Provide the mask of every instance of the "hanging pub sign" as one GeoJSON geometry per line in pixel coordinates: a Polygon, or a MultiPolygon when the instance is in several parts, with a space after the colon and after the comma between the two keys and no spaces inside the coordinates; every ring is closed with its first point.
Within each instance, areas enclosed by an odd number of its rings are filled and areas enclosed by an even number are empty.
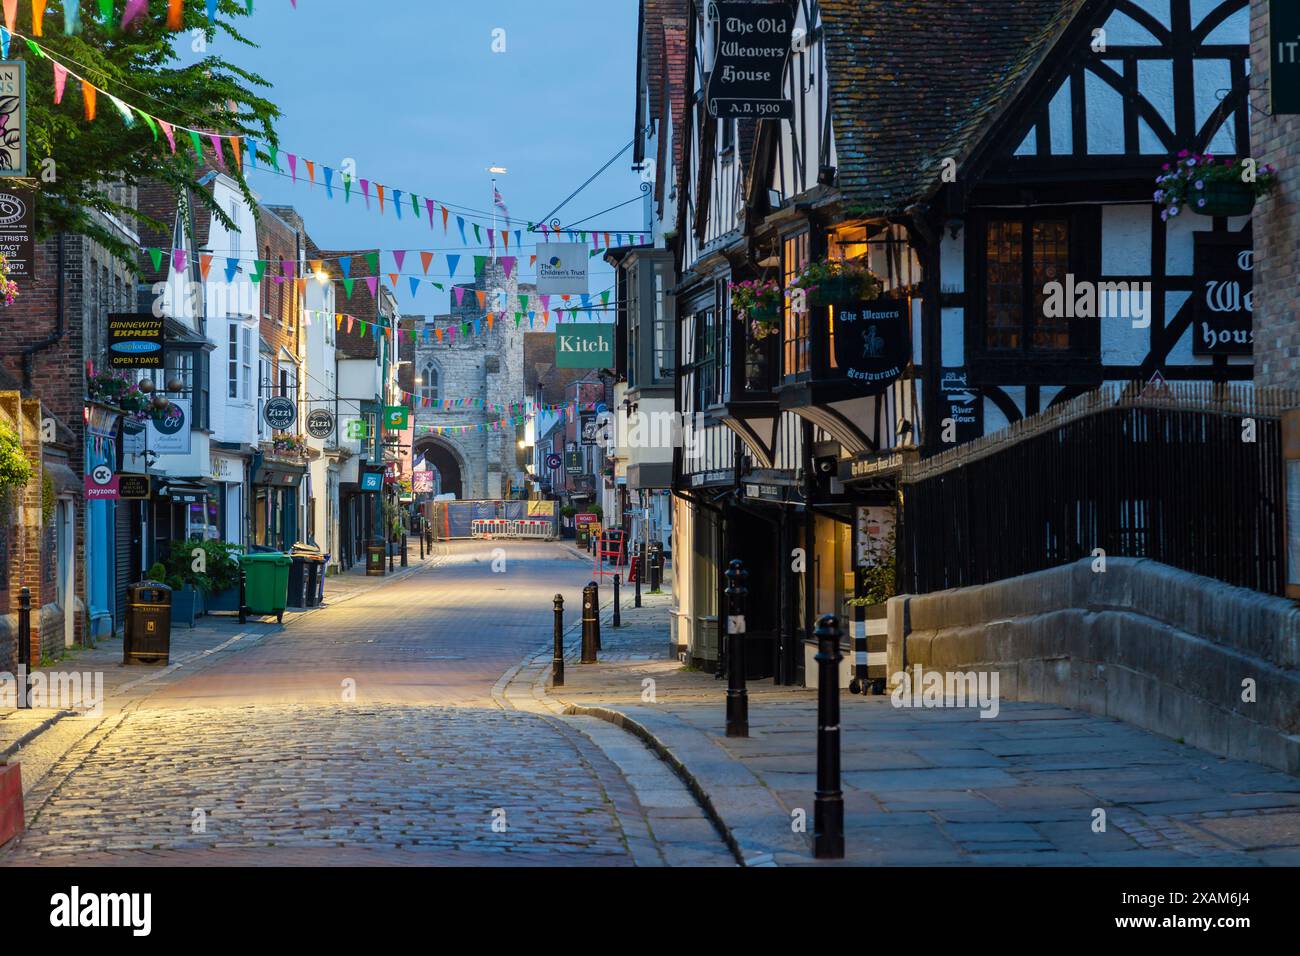
{"type": "Polygon", "coordinates": [[[615,326],[611,323],[562,323],[557,326],[555,335],[556,347],[556,367],[571,369],[612,368],[614,364],[613,357],[614,332],[615,326]]]}
{"type": "Polygon", "coordinates": [[[164,365],[165,346],[164,337],[164,319],[147,314],[109,314],[107,321],[107,349],[109,367],[115,369],[161,369],[164,365]]]}
{"type": "Polygon", "coordinates": [[[286,431],[290,429],[295,424],[297,417],[297,407],[295,401],[283,396],[276,396],[266,402],[263,412],[263,417],[266,424],[274,430],[286,431]]]}
{"type": "Polygon", "coordinates": [[[733,0],[711,0],[708,7],[710,19],[716,21],[717,44],[713,69],[709,76],[706,97],[709,113],[715,117],[788,118],[793,117],[793,103],[784,96],[783,80],[786,64],[791,52],[795,13],[794,4],[784,0],[772,2],[737,2],[733,0]]]}
{"type": "Polygon", "coordinates": [[[335,420],[333,414],[328,409],[318,408],[309,413],[306,420],[306,430],[311,437],[318,439],[326,439],[333,434],[335,427],[335,420]]]}
{"type": "Polygon", "coordinates": [[[1252,307],[1253,303],[1253,250],[1249,234],[1221,232],[1198,232],[1194,234],[1194,263],[1195,291],[1193,297],[1193,354],[1198,356],[1251,355],[1253,339],[1252,307]]]}
{"type": "Polygon", "coordinates": [[[24,177],[28,176],[27,163],[26,130],[25,61],[2,61],[0,65],[0,175],[8,177],[24,177]]]}
{"type": "Polygon", "coordinates": [[[0,186],[0,253],[6,257],[8,278],[15,280],[31,279],[33,275],[34,225],[35,191],[27,188],[11,185],[0,186]]]}
{"type": "Polygon", "coordinates": [[[833,307],[834,354],[840,374],[867,392],[880,392],[901,375],[911,355],[911,336],[907,319],[908,303],[907,299],[875,299],[833,307]]]}
{"type": "Polygon", "coordinates": [[[1293,0],[1270,0],[1269,23],[1269,43],[1271,62],[1270,81],[1268,85],[1271,91],[1272,115],[1300,115],[1300,5],[1293,0]]]}
{"type": "Polygon", "coordinates": [[[536,246],[536,294],[541,295],[582,295],[588,293],[588,273],[589,257],[585,243],[547,242],[536,246]]]}

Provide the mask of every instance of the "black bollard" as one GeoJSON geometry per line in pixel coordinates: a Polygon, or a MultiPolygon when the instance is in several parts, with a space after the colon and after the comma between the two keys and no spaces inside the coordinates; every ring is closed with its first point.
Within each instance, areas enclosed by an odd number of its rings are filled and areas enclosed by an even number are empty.
{"type": "Polygon", "coordinates": [[[645,572],[645,548],[644,543],[639,542],[637,546],[637,555],[635,581],[634,605],[637,609],[642,607],[641,583],[645,572]]]}
{"type": "Polygon", "coordinates": [[[421,562],[425,559],[425,536],[422,531],[418,536],[419,539],[420,555],[421,562]]]}
{"type": "Polygon", "coordinates": [[[31,703],[30,692],[31,648],[31,632],[30,628],[31,612],[31,593],[29,587],[21,587],[19,598],[18,627],[18,658],[19,678],[16,688],[19,698],[17,702],[18,708],[29,708],[31,703]]]}
{"type": "Polygon", "coordinates": [[[657,542],[650,545],[649,571],[649,581],[651,593],[657,593],[661,590],[662,572],[662,547],[657,542]]]}
{"type": "Polygon", "coordinates": [[[394,544],[391,533],[388,535],[388,570],[390,574],[394,571],[394,544]]]}
{"type": "Polygon", "coordinates": [[[728,585],[726,592],[728,604],[726,622],[728,687],[726,693],[726,736],[731,737],[748,737],[748,710],[743,637],[745,631],[744,600],[747,594],[746,584],[748,575],[739,559],[732,559],[726,574],[728,585]]]}
{"type": "Polygon", "coordinates": [[[402,568],[408,567],[409,535],[404,531],[402,538],[403,548],[402,546],[401,563],[402,568]]]}
{"type": "Polygon", "coordinates": [[[620,575],[616,573],[613,580],[613,595],[614,601],[612,621],[612,626],[616,628],[621,626],[620,589],[620,575]]]}
{"type": "Polygon", "coordinates": [[[556,594],[553,602],[554,612],[554,640],[552,670],[552,683],[554,687],[564,686],[563,637],[564,623],[563,617],[564,613],[563,607],[564,603],[562,594],[556,594]]]}
{"type": "Polygon", "coordinates": [[[814,810],[814,856],[819,859],[840,859],[844,857],[843,800],[841,787],[840,742],[839,667],[841,659],[839,619],[833,615],[824,615],[819,619],[815,634],[819,648],[816,658],[819,667],[818,676],[817,783],[814,810]]]}
{"type": "Polygon", "coordinates": [[[246,570],[241,567],[239,573],[239,622],[241,625],[247,623],[246,574],[246,570]]]}
{"type": "Polygon", "coordinates": [[[581,663],[597,663],[599,615],[598,590],[596,582],[592,581],[583,590],[582,645],[581,663]]]}

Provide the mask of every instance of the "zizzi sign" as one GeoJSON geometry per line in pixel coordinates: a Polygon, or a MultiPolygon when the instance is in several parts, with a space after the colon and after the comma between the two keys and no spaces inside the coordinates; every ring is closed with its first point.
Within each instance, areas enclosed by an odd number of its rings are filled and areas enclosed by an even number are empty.
{"type": "Polygon", "coordinates": [[[911,354],[911,338],[907,316],[908,303],[906,299],[898,300],[878,299],[833,307],[834,354],[840,374],[870,392],[878,392],[900,377],[911,354]]]}
{"type": "Polygon", "coordinates": [[[614,325],[609,323],[595,324],[559,324],[556,331],[556,367],[561,368],[613,368],[613,353],[614,325]]]}
{"type": "Polygon", "coordinates": [[[1194,233],[1194,271],[1196,286],[1193,302],[1193,355],[1251,355],[1253,339],[1253,251],[1249,241],[1238,233],[1194,233]]]}
{"type": "Polygon", "coordinates": [[[268,426],[276,430],[289,430],[297,420],[297,406],[293,400],[282,396],[277,396],[267,401],[263,411],[263,417],[268,426]]]}
{"type": "Polygon", "coordinates": [[[717,117],[788,118],[793,115],[792,101],[784,97],[783,81],[786,64],[791,51],[795,13],[794,4],[787,2],[735,2],[731,0],[713,0],[708,6],[710,19],[716,22],[717,45],[713,69],[709,77],[706,98],[710,114],[717,117]]]}

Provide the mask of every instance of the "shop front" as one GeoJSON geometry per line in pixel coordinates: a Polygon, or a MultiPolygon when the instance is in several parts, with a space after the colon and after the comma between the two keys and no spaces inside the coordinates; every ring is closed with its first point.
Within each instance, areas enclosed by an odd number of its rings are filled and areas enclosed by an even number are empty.
{"type": "Polygon", "coordinates": [[[215,446],[211,452],[211,469],[208,483],[216,513],[216,537],[231,544],[242,545],[248,541],[246,467],[247,457],[235,451],[218,450],[215,446]]]}
{"type": "Polygon", "coordinates": [[[252,477],[253,526],[253,544],[286,552],[299,539],[299,490],[302,485],[306,471],[305,464],[272,459],[259,453],[255,456],[252,477]]]}
{"type": "Polygon", "coordinates": [[[215,537],[217,525],[217,506],[210,488],[201,476],[153,476],[151,485],[148,564],[165,560],[172,542],[215,537]]]}

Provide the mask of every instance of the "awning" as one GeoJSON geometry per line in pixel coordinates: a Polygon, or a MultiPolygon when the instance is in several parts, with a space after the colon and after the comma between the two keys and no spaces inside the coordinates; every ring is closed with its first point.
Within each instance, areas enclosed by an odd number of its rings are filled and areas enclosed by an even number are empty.
{"type": "Polygon", "coordinates": [[[168,498],[176,502],[185,503],[196,503],[205,501],[211,493],[211,489],[196,478],[178,478],[156,477],[155,497],[168,498]]]}

